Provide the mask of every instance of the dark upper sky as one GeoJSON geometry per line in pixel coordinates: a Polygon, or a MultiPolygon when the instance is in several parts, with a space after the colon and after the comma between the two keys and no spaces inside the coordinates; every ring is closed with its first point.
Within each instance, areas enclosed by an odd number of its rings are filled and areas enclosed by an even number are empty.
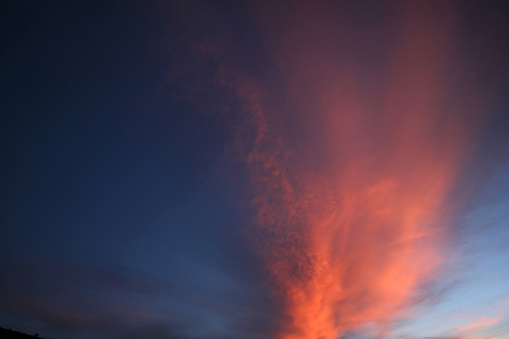
{"type": "Polygon", "coordinates": [[[301,339],[437,337],[506,338],[509,334],[507,274],[504,266],[509,238],[506,207],[509,202],[507,118],[507,27],[503,7],[472,2],[409,6],[399,2],[311,3],[104,1],[14,1],[1,7],[2,43],[0,125],[1,141],[0,326],[52,338],[260,338],[301,339]]]}
{"type": "Polygon", "coordinates": [[[190,103],[175,99],[179,89],[166,78],[170,59],[165,53],[173,48],[174,40],[165,16],[158,12],[154,3],[128,2],[21,2],[3,8],[2,117],[2,298],[2,326],[59,337],[91,337],[89,331],[112,337],[153,331],[173,337],[185,332],[190,323],[200,322],[200,337],[208,337],[210,333],[235,333],[235,329],[225,329],[218,319],[231,308],[248,323],[266,315],[241,315],[245,307],[264,303],[257,293],[256,273],[251,272],[251,256],[243,247],[238,233],[240,229],[239,194],[234,184],[240,179],[234,166],[225,167],[224,148],[229,136],[226,120],[218,116],[198,114],[190,103]]]}

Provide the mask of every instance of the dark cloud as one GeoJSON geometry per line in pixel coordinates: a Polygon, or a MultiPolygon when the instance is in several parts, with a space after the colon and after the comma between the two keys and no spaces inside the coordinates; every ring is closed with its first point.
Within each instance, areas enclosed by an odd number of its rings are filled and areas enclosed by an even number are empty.
{"type": "MultiPolygon", "coordinates": [[[[180,280],[172,280],[179,288],[168,282],[135,272],[116,269],[111,270],[61,261],[19,259],[12,256],[0,262],[0,270],[5,278],[0,283],[0,312],[4,314],[16,314],[21,317],[35,319],[39,324],[25,329],[56,337],[110,338],[121,329],[120,338],[147,337],[142,333],[149,333],[152,338],[212,338],[208,333],[218,332],[213,338],[255,338],[266,337],[272,329],[273,314],[276,309],[268,301],[262,289],[253,288],[254,275],[243,277],[220,268],[211,267],[205,262],[196,261],[190,271],[182,271],[180,280]],[[200,323],[201,331],[196,332],[196,323],[200,323]],[[208,278],[198,281],[192,276],[208,278]]],[[[12,327],[12,323],[1,325],[12,327]]]]}
{"type": "Polygon", "coordinates": [[[115,339],[141,339],[145,338],[166,339],[192,339],[192,337],[186,336],[182,333],[182,328],[177,325],[172,326],[167,323],[163,324],[146,324],[142,326],[131,328],[127,326],[114,336],[115,339]]]}

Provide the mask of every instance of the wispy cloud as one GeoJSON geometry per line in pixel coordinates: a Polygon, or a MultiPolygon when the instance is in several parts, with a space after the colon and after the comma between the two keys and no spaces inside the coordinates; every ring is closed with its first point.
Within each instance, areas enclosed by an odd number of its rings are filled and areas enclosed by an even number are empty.
{"type": "Polygon", "coordinates": [[[484,328],[489,327],[499,322],[501,318],[488,318],[483,316],[483,317],[478,318],[474,323],[461,327],[455,330],[456,331],[461,331],[470,330],[474,329],[475,330],[484,328]]]}
{"type": "Polygon", "coordinates": [[[263,43],[272,65],[264,74],[277,71],[276,82],[266,87],[262,85],[268,76],[253,76],[229,48],[228,39],[220,39],[218,45],[204,39],[207,48],[199,49],[205,59],[215,61],[218,71],[210,84],[232,94],[241,112],[235,147],[247,167],[254,190],[253,205],[256,211],[254,226],[256,235],[253,246],[264,262],[267,285],[283,311],[278,320],[280,329],[273,334],[278,338],[332,338],[367,324],[377,324],[377,336],[384,336],[393,318],[404,316],[421,287],[438,279],[437,271],[444,259],[447,242],[447,199],[466,156],[475,123],[478,119],[473,110],[476,105],[455,61],[458,55],[452,8],[424,3],[414,3],[392,8],[380,20],[394,21],[394,28],[375,46],[364,46],[365,33],[352,26],[337,23],[342,11],[331,2],[291,4],[291,9],[268,5],[254,6],[263,43]],[[349,29],[348,37],[342,33],[349,29]],[[376,60],[370,53],[380,56],[376,60]]]}

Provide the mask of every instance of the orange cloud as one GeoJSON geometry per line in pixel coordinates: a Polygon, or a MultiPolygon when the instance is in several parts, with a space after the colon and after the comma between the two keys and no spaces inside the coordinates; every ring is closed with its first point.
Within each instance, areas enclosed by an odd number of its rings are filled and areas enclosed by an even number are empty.
{"type": "Polygon", "coordinates": [[[269,285],[275,297],[283,304],[286,316],[281,321],[281,330],[275,337],[282,339],[332,339],[365,323],[380,323],[381,333],[393,317],[401,314],[420,285],[430,280],[443,260],[445,203],[463,159],[470,131],[461,118],[470,109],[453,92],[459,90],[456,75],[451,70],[454,47],[454,32],[448,21],[435,10],[424,5],[406,9],[390,51],[386,51],[387,60],[374,75],[365,75],[363,62],[342,49],[349,47],[338,33],[330,28],[330,9],[295,6],[281,15],[271,28],[270,40],[278,41],[273,56],[284,85],[286,100],[278,109],[265,104],[272,95],[252,84],[238,93],[246,100],[245,111],[251,113],[251,127],[257,130],[250,149],[244,154],[258,192],[255,199],[260,236],[257,246],[265,261],[269,285]]]}
{"type": "Polygon", "coordinates": [[[359,26],[332,2],[290,2],[284,6],[262,5],[254,8],[267,52],[273,64],[276,84],[267,84],[266,78],[242,73],[228,62],[220,64],[216,84],[227,87],[241,103],[243,118],[237,130],[236,148],[247,167],[255,192],[253,201],[256,235],[253,244],[263,260],[268,286],[283,311],[275,337],[279,339],[333,339],[366,324],[379,324],[380,336],[384,336],[393,317],[404,316],[413,296],[422,285],[436,278],[436,273],[444,259],[443,250],[447,240],[447,198],[465,158],[475,116],[475,99],[468,90],[458,66],[453,9],[433,7],[441,4],[425,2],[399,3],[403,8],[388,9],[376,23],[359,26]]]}
{"type": "Polygon", "coordinates": [[[467,330],[484,328],[489,327],[499,322],[500,318],[488,318],[483,316],[476,320],[476,322],[472,324],[456,329],[456,331],[462,331],[467,330]]]}

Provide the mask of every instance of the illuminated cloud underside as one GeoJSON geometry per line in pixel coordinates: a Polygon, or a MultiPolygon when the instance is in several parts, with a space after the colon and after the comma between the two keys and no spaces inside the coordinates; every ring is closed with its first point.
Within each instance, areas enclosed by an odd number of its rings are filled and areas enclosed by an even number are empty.
{"type": "Polygon", "coordinates": [[[238,141],[257,191],[254,204],[257,211],[256,224],[260,236],[255,246],[264,259],[268,286],[285,311],[276,337],[282,339],[316,338],[333,339],[371,323],[376,324],[373,336],[385,335],[395,318],[409,316],[406,312],[419,288],[437,279],[437,272],[444,259],[443,247],[447,245],[447,196],[453,186],[472,132],[465,122],[465,114],[471,113],[474,102],[465,95],[469,90],[460,86],[461,76],[454,64],[456,42],[450,16],[440,10],[423,6],[396,9],[403,14],[397,21],[396,37],[386,54],[389,58],[372,74],[365,74],[367,58],[344,52],[340,34],[332,30],[334,8],[297,6],[277,15],[269,41],[277,41],[273,50],[273,60],[281,77],[286,99],[278,108],[266,103],[279,100],[248,77],[230,84],[243,102],[251,138],[240,135],[238,141]]]}

